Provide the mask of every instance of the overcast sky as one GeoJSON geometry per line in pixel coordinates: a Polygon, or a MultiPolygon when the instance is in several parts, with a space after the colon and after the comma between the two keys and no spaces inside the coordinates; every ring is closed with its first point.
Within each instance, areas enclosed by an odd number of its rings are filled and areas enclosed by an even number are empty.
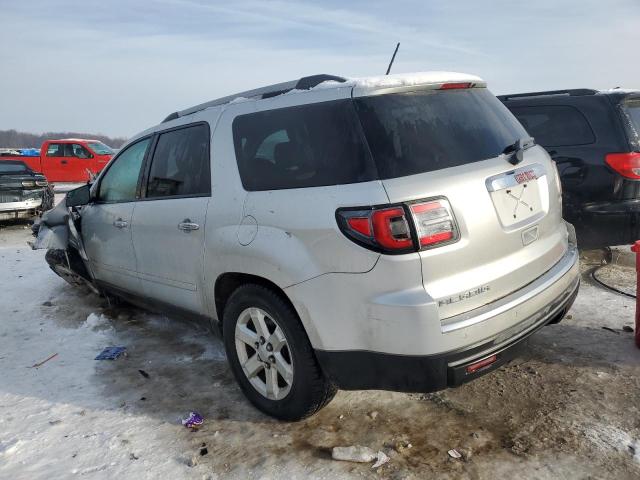
{"type": "Polygon", "coordinates": [[[485,0],[339,1],[307,2],[279,1],[131,0],[58,0],[0,0],[0,129],[13,128],[34,133],[71,130],[127,137],[161,121],[168,113],[227,94],[316,73],[330,73],[348,77],[383,74],[397,40],[402,43],[392,73],[434,70],[459,71],[481,75],[495,94],[537,90],[580,87],[609,88],[617,86],[640,88],[640,0],[485,0]]]}

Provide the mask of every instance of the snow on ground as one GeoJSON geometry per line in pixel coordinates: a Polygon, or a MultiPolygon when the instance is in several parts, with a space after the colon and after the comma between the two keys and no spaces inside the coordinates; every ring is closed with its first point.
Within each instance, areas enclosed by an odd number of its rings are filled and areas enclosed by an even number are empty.
{"type": "MultiPolygon", "coordinates": [[[[563,323],[547,327],[533,337],[520,357],[508,366],[460,388],[427,395],[413,395],[385,392],[340,392],[331,404],[309,420],[291,424],[278,422],[259,413],[245,401],[228,370],[222,345],[204,325],[166,318],[129,307],[110,307],[103,299],[66,284],[46,267],[43,252],[28,249],[29,229],[19,223],[0,228],[0,479],[86,478],[90,479],[205,478],[442,478],[492,479],[497,478],[640,478],[640,351],[633,346],[633,335],[620,329],[633,323],[634,301],[595,286],[585,273],[578,301],[563,323]],[[374,472],[369,465],[331,460],[331,447],[361,445],[386,452],[391,462],[374,472]],[[106,346],[127,346],[128,356],[114,361],[94,361],[94,357],[106,346]],[[199,432],[189,432],[179,421],[192,410],[202,413],[206,422],[199,432]],[[463,458],[453,459],[446,452],[457,448],[463,458]],[[208,454],[199,455],[204,444],[208,454]]],[[[632,269],[602,272],[603,278],[628,282],[632,269]]]]}

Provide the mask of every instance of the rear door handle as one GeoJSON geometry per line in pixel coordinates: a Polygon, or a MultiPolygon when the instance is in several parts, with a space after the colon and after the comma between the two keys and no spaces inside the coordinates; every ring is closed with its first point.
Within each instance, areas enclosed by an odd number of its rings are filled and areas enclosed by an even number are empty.
{"type": "Polygon", "coordinates": [[[63,160],[62,159],[61,164],[67,164],[68,163],[67,160],[63,160]]]}
{"type": "Polygon", "coordinates": [[[121,228],[119,229],[125,228],[128,226],[128,222],[123,220],[120,218],[119,218],[113,222],[113,225],[117,228],[121,228]]]}
{"type": "Polygon", "coordinates": [[[190,219],[186,218],[182,222],[178,224],[178,229],[183,230],[181,231],[189,232],[194,230],[198,230],[200,228],[199,224],[195,223],[193,223],[190,219]]]}

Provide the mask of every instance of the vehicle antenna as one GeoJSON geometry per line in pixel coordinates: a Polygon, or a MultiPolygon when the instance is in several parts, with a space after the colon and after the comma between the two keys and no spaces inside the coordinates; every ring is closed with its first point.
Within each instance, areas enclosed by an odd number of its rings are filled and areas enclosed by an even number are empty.
{"type": "Polygon", "coordinates": [[[400,42],[398,42],[396,46],[390,62],[385,75],[389,75],[391,69],[397,53],[400,45],[400,42]]]}

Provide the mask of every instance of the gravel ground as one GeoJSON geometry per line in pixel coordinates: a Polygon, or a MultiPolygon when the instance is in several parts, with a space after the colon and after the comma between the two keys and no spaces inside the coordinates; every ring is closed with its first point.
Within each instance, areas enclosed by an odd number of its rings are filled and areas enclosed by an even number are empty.
{"type": "MultiPolygon", "coordinates": [[[[428,395],[411,395],[387,392],[339,392],[334,401],[317,415],[301,423],[279,423],[259,413],[246,402],[231,376],[220,341],[211,335],[206,326],[158,316],[129,307],[110,308],[101,298],[69,286],[46,268],[43,252],[28,249],[29,231],[23,224],[7,224],[0,228],[0,371],[0,478],[25,479],[76,478],[310,478],[450,478],[477,479],[640,478],[640,351],[633,346],[633,334],[622,329],[633,324],[634,300],[597,287],[590,276],[592,256],[585,261],[581,291],[569,316],[561,324],[550,326],[533,336],[519,358],[504,368],[459,388],[428,395]],[[375,471],[368,465],[331,460],[332,446],[362,445],[385,452],[392,460],[375,471]],[[128,356],[114,361],[93,361],[104,346],[126,345],[128,356]],[[179,421],[193,409],[207,419],[199,432],[188,431],[179,421]],[[453,448],[462,455],[458,460],[446,453],[453,448]],[[39,367],[30,368],[54,354],[58,354],[39,367]]],[[[621,266],[607,266],[598,271],[598,278],[633,292],[635,271],[621,266]]]]}

